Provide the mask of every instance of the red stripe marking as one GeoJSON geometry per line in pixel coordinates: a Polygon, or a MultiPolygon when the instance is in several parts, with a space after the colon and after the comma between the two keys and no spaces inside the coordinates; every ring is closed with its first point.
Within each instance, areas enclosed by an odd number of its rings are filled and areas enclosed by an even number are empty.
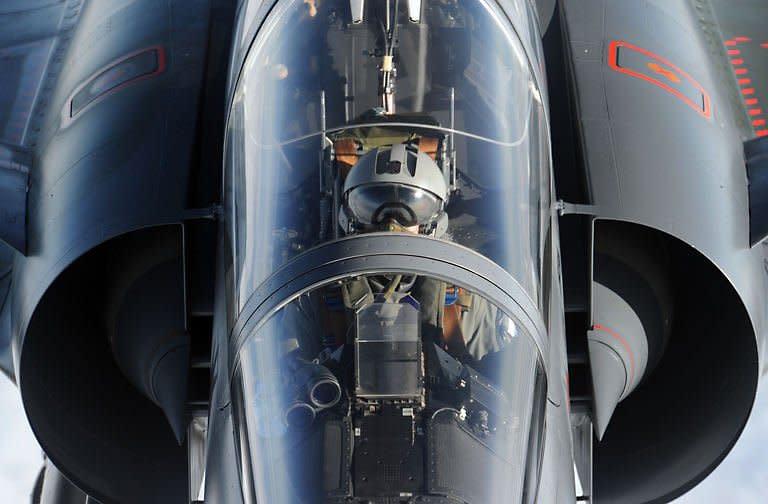
{"type": "Polygon", "coordinates": [[[757,130],[756,133],[757,137],[764,137],[768,136],[768,130],[757,130]]]}
{"type": "Polygon", "coordinates": [[[609,47],[608,62],[610,67],[614,70],[648,82],[661,88],[680,99],[707,119],[711,118],[711,104],[710,97],[702,86],[686,72],[667,60],[647,50],[623,41],[613,40],[609,47]],[[703,106],[695,103],[689,98],[679,91],[660,81],[638,72],[618,66],[618,47],[624,47],[656,60],[669,67],[674,71],[681,75],[697,88],[700,92],[703,98],[703,106]]]}
{"type": "Polygon", "coordinates": [[[744,36],[738,36],[737,38],[736,36],[733,40],[737,42],[750,42],[751,40],[751,38],[744,36]]]}
{"type": "Polygon", "coordinates": [[[741,85],[747,85],[752,83],[750,82],[752,82],[750,78],[740,78],[742,79],[738,79],[738,84],[741,85]]]}
{"type": "Polygon", "coordinates": [[[728,55],[740,55],[741,53],[742,52],[738,49],[729,49],[727,52],[728,55]]]}
{"type": "Polygon", "coordinates": [[[620,343],[629,355],[630,363],[631,374],[630,379],[628,385],[634,382],[635,370],[635,359],[633,351],[624,338],[621,337],[617,332],[610,328],[600,324],[596,324],[593,326],[593,330],[602,331],[607,333],[610,335],[620,343]]]}
{"type": "Polygon", "coordinates": [[[738,75],[744,75],[748,73],[748,70],[745,68],[739,68],[735,69],[735,74],[738,75]]]}
{"type": "Polygon", "coordinates": [[[752,121],[752,125],[755,126],[765,126],[766,124],[766,120],[764,119],[756,119],[752,121]]]}
{"type": "Polygon", "coordinates": [[[762,110],[760,108],[756,108],[754,109],[750,109],[748,112],[750,116],[755,116],[760,115],[762,114],[762,110]]]}
{"type": "Polygon", "coordinates": [[[743,95],[753,95],[755,91],[754,88],[745,88],[741,90],[741,91],[743,95]]]}
{"type": "Polygon", "coordinates": [[[732,65],[740,65],[744,64],[744,60],[739,58],[737,59],[732,59],[731,62],[732,65]]]}
{"type": "Polygon", "coordinates": [[[725,45],[731,47],[729,46],[734,46],[738,43],[734,40],[729,40],[725,42],[725,45]]]}
{"type": "Polygon", "coordinates": [[[760,45],[762,46],[761,47],[768,49],[768,43],[764,43],[760,45]]]}
{"type": "Polygon", "coordinates": [[[748,105],[752,106],[753,105],[757,105],[759,101],[757,98],[749,98],[744,100],[745,104],[748,105]]]}

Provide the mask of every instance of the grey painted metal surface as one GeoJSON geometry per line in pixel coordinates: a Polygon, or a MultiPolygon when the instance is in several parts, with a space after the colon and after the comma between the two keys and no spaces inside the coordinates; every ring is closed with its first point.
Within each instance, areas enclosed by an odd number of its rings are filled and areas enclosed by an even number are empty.
{"type": "Polygon", "coordinates": [[[598,460],[603,450],[603,469],[596,472],[596,497],[607,502],[643,502],[674,497],[709,472],[727,451],[748,417],[758,376],[758,356],[765,353],[765,273],[763,269],[763,251],[750,248],[746,178],[739,126],[739,110],[733,107],[732,79],[722,71],[722,43],[711,29],[715,20],[705,17],[706,9],[696,9],[693,2],[616,2],[597,0],[578,4],[564,2],[565,21],[576,95],[577,117],[582,141],[589,196],[597,217],[643,225],[687,243],[689,255],[701,254],[710,262],[714,277],[726,278],[733,290],[720,295],[730,296],[745,308],[750,330],[733,337],[752,349],[742,356],[745,373],[737,390],[745,394],[737,406],[731,406],[731,418],[710,426],[712,436],[703,441],[687,441],[690,451],[699,454],[699,463],[682,467],[682,460],[652,474],[649,461],[623,467],[622,477],[606,466],[618,455],[616,442],[597,447],[598,460]],[[631,475],[635,471],[645,472],[642,482],[631,475]]]}
{"type": "Polygon", "coordinates": [[[15,149],[7,145],[0,144],[0,201],[4,202],[0,210],[0,238],[7,244],[22,254],[26,252],[26,215],[27,195],[30,159],[28,153],[20,149],[15,149]]]}
{"type": "MultiPolygon", "coordinates": [[[[138,397],[127,399],[115,390],[114,399],[137,401],[134,410],[139,417],[122,419],[146,431],[155,446],[142,448],[132,439],[120,448],[118,420],[112,438],[88,438],[104,428],[97,425],[105,419],[92,418],[90,426],[78,416],[101,400],[87,392],[52,388],[44,379],[32,378],[51,356],[42,350],[52,342],[71,339],[68,326],[49,327],[44,334],[28,329],[36,324],[35,314],[53,294],[55,281],[72,264],[108,239],[151,226],[182,221],[187,203],[187,178],[190,170],[206,43],[208,2],[133,1],[99,3],[76,0],[2,10],[4,43],[12,48],[4,50],[3,78],[16,80],[17,85],[3,88],[3,98],[27,112],[19,135],[6,131],[4,139],[31,150],[30,187],[26,209],[27,257],[15,264],[12,295],[11,334],[17,375],[29,419],[42,445],[68,478],[104,501],[167,501],[180,488],[186,493],[186,469],[179,478],[166,468],[183,461],[184,451],[160,433],[164,428],[140,427],[138,418],[151,412],[138,397]],[[147,487],[119,478],[119,473],[135,472],[149,478],[147,487]],[[62,402],[59,416],[50,417],[50,395],[62,402]],[[134,55],[144,55],[149,66],[135,67],[134,55]],[[165,444],[168,455],[158,455],[157,448],[165,444]],[[39,68],[42,74],[33,80],[30,72],[39,68]],[[18,73],[8,74],[5,69],[20,68],[18,73]],[[72,107],[76,99],[86,104],[72,107]],[[46,51],[31,48],[45,45],[46,51]],[[26,350],[34,346],[42,351],[26,350]]],[[[100,281],[86,266],[80,281],[67,287],[69,296],[87,299],[100,281]]],[[[110,380],[96,373],[88,382],[106,387],[110,380]]],[[[92,316],[88,305],[68,308],[92,316]]],[[[94,323],[89,330],[99,333],[94,323]]]]}
{"type": "MultiPolygon", "coordinates": [[[[642,2],[638,3],[593,1],[578,7],[565,5],[582,124],[593,203],[600,209],[598,216],[640,223],[678,237],[709,258],[733,283],[748,309],[757,334],[761,334],[764,321],[764,291],[753,280],[762,276],[761,266],[762,254],[748,248],[747,199],[741,139],[737,136],[732,114],[719,78],[706,62],[711,53],[707,42],[701,34],[691,7],[687,2],[642,2]],[[673,93],[651,83],[610,67],[611,47],[619,41],[685,66],[701,87],[698,96],[702,104],[708,96],[709,112],[699,112],[673,93]],[[651,31],[633,20],[653,18],[651,31]]],[[[619,54],[639,52],[628,45],[619,54]]],[[[663,63],[652,56],[642,54],[652,62],[663,63]]]]}

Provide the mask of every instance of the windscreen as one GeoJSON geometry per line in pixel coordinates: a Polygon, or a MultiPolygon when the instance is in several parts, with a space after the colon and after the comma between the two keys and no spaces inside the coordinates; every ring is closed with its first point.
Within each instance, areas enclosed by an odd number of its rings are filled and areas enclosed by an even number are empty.
{"type": "Polygon", "coordinates": [[[225,184],[238,310],[265,279],[294,256],[323,242],[370,231],[415,232],[458,243],[487,256],[511,273],[535,302],[541,303],[540,282],[543,240],[547,232],[549,201],[549,146],[541,95],[531,71],[530,60],[507,17],[495,3],[482,0],[443,0],[354,2],[337,0],[289,1],[277,2],[261,27],[246,59],[234,95],[227,128],[225,184]]]}
{"type": "Polygon", "coordinates": [[[291,300],[250,335],[238,354],[233,390],[233,398],[242,468],[243,493],[247,502],[333,503],[340,502],[370,503],[463,502],[472,504],[533,502],[538,481],[546,386],[537,348],[523,326],[475,291],[432,277],[391,272],[348,277],[327,283],[291,300]]]}

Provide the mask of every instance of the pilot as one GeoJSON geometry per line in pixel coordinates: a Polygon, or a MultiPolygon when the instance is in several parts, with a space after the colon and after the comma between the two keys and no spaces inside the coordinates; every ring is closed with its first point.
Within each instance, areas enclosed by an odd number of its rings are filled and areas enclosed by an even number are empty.
{"type": "MultiPolygon", "coordinates": [[[[440,344],[455,357],[468,362],[480,361],[486,354],[500,350],[506,336],[500,330],[504,317],[495,306],[463,289],[426,276],[389,274],[368,276],[347,280],[336,286],[301,297],[286,307],[285,316],[300,336],[298,346],[305,349],[305,358],[312,358],[324,349],[351,342],[349,314],[372,301],[376,295],[401,297],[409,294],[420,303],[422,337],[440,344]]],[[[338,219],[341,229],[348,235],[375,232],[406,232],[447,239],[448,219],[446,209],[448,190],[444,174],[430,153],[424,152],[414,142],[372,148],[355,162],[343,184],[338,219]]]]}

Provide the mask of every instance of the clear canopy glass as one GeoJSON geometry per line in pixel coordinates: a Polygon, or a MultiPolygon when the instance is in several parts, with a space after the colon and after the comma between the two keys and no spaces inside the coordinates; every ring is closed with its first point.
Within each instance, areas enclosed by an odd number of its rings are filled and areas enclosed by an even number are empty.
{"type": "Polygon", "coordinates": [[[317,245],[363,229],[364,218],[357,219],[354,212],[370,211],[397,220],[397,214],[419,216],[418,229],[394,226],[387,229],[394,232],[420,232],[469,247],[501,265],[524,287],[531,299],[540,304],[542,251],[548,225],[550,184],[549,147],[541,95],[529,64],[529,58],[507,17],[495,3],[484,0],[446,0],[351,2],[347,0],[277,1],[253,42],[236,88],[227,129],[225,186],[237,311],[241,309],[256,287],[290,259],[317,245]],[[362,186],[359,192],[345,191],[345,181],[373,151],[386,158],[392,181],[376,171],[377,182],[362,186]],[[438,195],[430,178],[419,175],[431,169],[444,178],[445,192],[438,195]],[[416,166],[392,161],[403,146],[416,166]]]}
{"type": "Polygon", "coordinates": [[[327,283],[295,298],[254,330],[238,353],[233,384],[233,401],[243,472],[243,492],[247,503],[421,502],[417,498],[429,496],[429,502],[466,502],[471,504],[533,502],[536,493],[546,397],[546,380],[537,348],[525,327],[478,293],[433,277],[386,272],[345,278],[327,283]]]}

